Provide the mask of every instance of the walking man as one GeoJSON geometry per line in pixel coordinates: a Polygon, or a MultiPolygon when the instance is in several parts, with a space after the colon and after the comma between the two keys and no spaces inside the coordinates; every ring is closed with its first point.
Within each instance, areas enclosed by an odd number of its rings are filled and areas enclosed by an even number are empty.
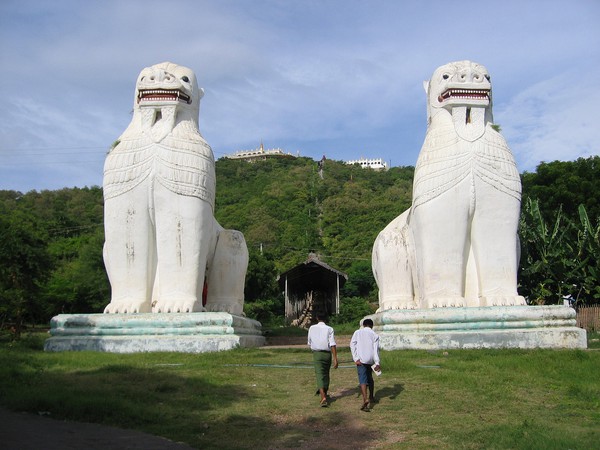
{"type": "Polygon", "coordinates": [[[338,364],[336,345],[333,328],[325,324],[325,315],[320,313],[316,315],[318,323],[310,327],[308,333],[308,344],[313,353],[313,359],[315,371],[318,392],[320,395],[320,406],[324,407],[328,407],[327,392],[329,387],[330,377],[330,369],[333,359],[333,367],[337,370],[338,364]]]}
{"type": "Polygon", "coordinates": [[[363,328],[356,330],[352,336],[350,345],[353,359],[357,367],[357,372],[363,400],[361,410],[366,412],[370,411],[369,405],[374,403],[374,388],[373,371],[380,372],[379,343],[379,337],[373,330],[373,321],[368,318],[363,320],[363,328]],[[367,386],[369,391],[369,397],[367,397],[367,386]]]}

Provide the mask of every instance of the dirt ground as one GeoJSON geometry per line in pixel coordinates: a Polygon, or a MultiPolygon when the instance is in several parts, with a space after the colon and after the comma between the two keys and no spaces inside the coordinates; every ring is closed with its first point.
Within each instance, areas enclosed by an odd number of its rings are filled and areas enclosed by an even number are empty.
{"type": "Polygon", "coordinates": [[[100,450],[188,450],[193,448],[185,444],[176,443],[163,438],[131,430],[127,430],[96,424],[73,422],[57,420],[44,416],[13,412],[0,407],[0,447],[7,450],[79,450],[83,449],[100,450]]]}

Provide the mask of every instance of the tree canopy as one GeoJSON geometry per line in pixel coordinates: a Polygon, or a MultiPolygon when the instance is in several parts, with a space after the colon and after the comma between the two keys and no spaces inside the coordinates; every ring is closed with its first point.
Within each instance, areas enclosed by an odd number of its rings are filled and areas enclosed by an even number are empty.
{"type": "Polygon", "coordinates": [[[560,208],[566,217],[577,218],[579,206],[583,204],[591,220],[597,220],[600,216],[600,156],[594,156],[589,158],[579,158],[575,161],[565,162],[561,161],[543,162],[538,165],[535,172],[523,172],[522,177],[524,197],[539,200],[540,211],[545,220],[551,221],[560,208]]]}
{"type": "MultiPolygon", "coordinates": [[[[311,252],[317,253],[323,262],[349,275],[342,293],[342,306],[347,305],[348,311],[361,311],[360,299],[365,303],[377,301],[377,291],[371,271],[371,249],[376,236],[392,219],[410,207],[414,167],[394,167],[387,171],[375,171],[333,160],[325,160],[320,167],[313,159],[286,157],[248,163],[240,160],[221,159],[216,162],[217,183],[216,218],[224,227],[243,231],[250,251],[250,261],[246,284],[246,299],[250,315],[265,317],[281,312],[283,300],[276,283],[277,275],[306,260],[311,252]]],[[[0,323],[46,322],[55,314],[100,312],[109,301],[110,289],[102,260],[103,230],[103,200],[100,186],[36,192],[0,191],[0,323]]],[[[522,254],[519,275],[519,290],[532,303],[561,303],[565,296],[583,303],[600,303],[599,275],[600,247],[598,242],[600,215],[600,156],[568,162],[541,163],[534,173],[523,172],[523,197],[520,233],[522,254]]]]}

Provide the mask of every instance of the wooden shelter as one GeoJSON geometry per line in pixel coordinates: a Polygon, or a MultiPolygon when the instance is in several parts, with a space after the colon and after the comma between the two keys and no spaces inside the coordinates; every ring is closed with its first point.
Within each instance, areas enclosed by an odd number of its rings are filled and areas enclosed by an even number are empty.
{"type": "Polygon", "coordinates": [[[285,295],[285,313],[286,321],[300,327],[307,327],[316,321],[314,317],[317,313],[323,313],[329,316],[339,313],[340,289],[348,279],[347,275],[329,266],[318,259],[317,255],[311,253],[306,261],[280,275],[279,284],[285,295]]]}

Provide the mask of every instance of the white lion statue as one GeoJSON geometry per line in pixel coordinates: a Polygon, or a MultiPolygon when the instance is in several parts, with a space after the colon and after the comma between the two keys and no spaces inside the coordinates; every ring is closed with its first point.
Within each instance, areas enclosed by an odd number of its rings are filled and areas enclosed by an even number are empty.
{"type": "Polygon", "coordinates": [[[504,139],[493,127],[491,80],[485,66],[469,61],[458,61],[439,67],[425,86],[428,97],[428,129],[415,169],[412,206],[388,225],[375,240],[372,257],[374,275],[379,288],[379,310],[448,307],[524,305],[525,299],[517,294],[518,242],[517,231],[520,211],[521,183],[513,156],[504,139]]]}
{"type": "Polygon", "coordinates": [[[112,290],[111,300],[105,309],[105,313],[135,313],[152,312],[161,313],[215,311],[243,314],[244,284],[248,261],[248,251],[242,233],[232,230],[224,230],[213,217],[215,198],[215,166],[213,152],[198,130],[199,103],[204,91],[198,88],[194,71],[167,61],[142,70],[136,84],[132,121],[108,154],[104,167],[105,233],[104,259],[112,290]],[[207,304],[203,307],[203,291],[207,304]]]}

